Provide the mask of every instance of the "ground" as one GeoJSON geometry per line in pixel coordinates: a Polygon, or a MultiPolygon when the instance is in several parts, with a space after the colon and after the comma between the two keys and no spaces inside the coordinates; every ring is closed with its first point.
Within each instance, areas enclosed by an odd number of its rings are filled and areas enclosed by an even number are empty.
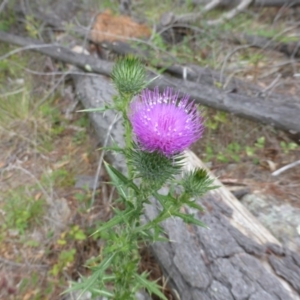
{"type": "MultiPolygon", "coordinates": [[[[79,279],[79,273],[87,275],[89,271],[84,267],[85,261],[101,252],[101,244],[91,235],[98,221],[105,221],[110,217],[113,192],[107,182],[107,175],[101,170],[94,203],[92,198],[94,178],[101,152],[87,115],[78,111],[81,107],[74,94],[72,83],[64,74],[70,67],[35,53],[23,51],[6,57],[3,56],[17,48],[1,43],[0,54],[0,87],[1,91],[0,106],[0,237],[1,241],[0,258],[0,298],[7,299],[58,299],[71,281],[79,279]]],[[[207,108],[201,108],[206,120],[205,136],[192,148],[195,152],[223,182],[229,186],[233,184],[249,188],[251,192],[274,196],[279,201],[300,208],[300,166],[295,167],[275,177],[270,174],[281,167],[300,159],[300,148],[287,134],[271,127],[242,119],[226,113],[207,108]]],[[[223,68],[227,76],[236,76],[243,80],[284,96],[296,96],[300,94],[299,74],[300,68],[298,59],[274,51],[247,47],[235,52],[237,45],[219,39],[218,28],[203,28],[203,23],[194,23],[202,29],[201,35],[187,36],[178,45],[167,44],[158,34],[154,33],[148,43],[161,54],[169,53],[181,63],[193,63],[219,70],[223,68]],[[232,54],[229,59],[225,60],[228,53],[232,54]]],[[[228,22],[221,28],[229,31],[235,29],[288,42],[299,38],[295,22],[300,20],[299,11],[290,9],[281,10],[269,8],[265,9],[252,9],[228,22]]],[[[176,13],[198,10],[187,1],[181,8],[178,0],[152,4],[133,1],[133,13],[142,18],[151,29],[151,22],[158,21],[162,13],[171,10],[176,13]]],[[[38,38],[42,32],[42,25],[32,17],[27,16],[23,34],[38,38]]],[[[141,268],[151,270],[155,279],[162,275],[150,254],[143,248],[142,253],[144,259],[141,268]]],[[[4,21],[0,21],[0,30],[12,30],[17,21],[12,8],[4,21]]],[[[96,7],[100,11],[109,8],[116,14],[117,9],[114,1],[104,1],[96,7]]],[[[213,18],[223,12],[218,11],[209,13],[208,18],[213,18]]]]}

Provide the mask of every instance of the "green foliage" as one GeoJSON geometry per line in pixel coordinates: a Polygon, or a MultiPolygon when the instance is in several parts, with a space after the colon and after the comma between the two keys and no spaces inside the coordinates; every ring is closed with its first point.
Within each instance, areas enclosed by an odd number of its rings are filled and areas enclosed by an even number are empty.
{"type": "Polygon", "coordinates": [[[240,60],[243,61],[247,61],[251,64],[256,65],[265,58],[264,54],[260,52],[255,52],[248,49],[245,49],[240,56],[240,60]]]}
{"type": "Polygon", "coordinates": [[[5,213],[3,228],[8,229],[17,229],[20,233],[24,233],[29,227],[42,221],[44,213],[45,204],[44,199],[34,199],[31,192],[22,187],[13,190],[4,195],[4,205],[3,209],[5,213]]]}
{"type": "Polygon", "coordinates": [[[152,42],[155,46],[161,50],[167,51],[167,46],[163,39],[161,35],[157,33],[154,33],[152,38],[152,42]]]}
{"type": "Polygon", "coordinates": [[[22,279],[18,286],[18,295],[24,295],[28,293],[28,295],[31,295],[30,299],[35,300],[50,299],[53,292],[55,288],[55,283],[48,280],[47,282],[45,279],[43,286],[41,287],[39,286],[40,282],[41,276],[38,272],[33,271],[27,276],[29,277],[22,278],[22,279]],[[31,292],[34,291],[34,293],[31,292]]]}
{"type": "Polygon", "coordinates": [[[229,144],[227,148],[230,156],[235,162],[239,162],[240,160],[240,156],[241,148],[240,144],[236,142],[233,142],[229,144]]]}
{"type": "Polygon", "coordinates": [[[49,185],[53,186],[62,187],[74,186],[75,181],[74,177],[70,172],[69,170],[62,168],[57,168],[59,169],[48,171],[50,172],[45,172],[42,176],[42,183],[45,183],[45,185],[49,185]]]}
{"type": "Polygon", "coordinates": [[[24,88],[25,87],[21,87],[13,92],[4,92],[0,97],[1,98],[0,103],[0,123],[3,127],[7,128],[9,124],[17,120],[22,121],[27,120],[30,114],[32,107],[32,101],[29,94],[28,89],[24,88]]]}
{"type": "Polygon", "coordinates": [[[26,18],[25,27],[30,37],[34,38],[38,38],[40,29],[40,25],[32,15],[26,15],[26,18]]]}
{"type": "Polygon", "coordinates": [[[70,230],[62,233],[57,241],[57,244],[62,246],[67,244],[71,241],[83,241],[87,239],[87,237],[83,230],[77,225],[73,225],[70,230]]]}
{"type": "Polygon", "coordinates": [[[236,142],[232,142],[228,144],[226,148],[221,151],[215,148],[210,144],[206,145],[206,149],[205,158],[206,161],[210,161],[212,158],[216,157],[217,160],[223,163],[228,163],[232,161],[237,162],[241,161],[241,154],[242,154],[244,150],[242,146],[238,143],[236,142]]]}
{"type": "MultiPolygon", "coordinates": [[[[131,97],[136,94],[140,92],[145,86],[145,77],[146,75],[144,67],[138,59],[134,57],[129,56],[124,59],[121,59],[114,65],[111,76],[117,89],[121,96],[125,96],[124,99],[131,97]]],[[[124,104],[127,105],[127,103],[124,104]]]]}
{"type": "Polygon", "coordinates": [[[76,249],[71,249],[69,250],[65,250],[61,251],[58,258],[58,262],[55,264],[54,265],[50,271],[49,271],[51,275],[56,276],[65,269],[68,268],[69,265],[74,262],[76,251],[76,249]]]}
{"type": "Polygon", "coordinates": [[[100,0],[102,1],[96,0],[97,6],[98,7],[97,9],[98,11],[102,11],[108,9],[114,12],[114,13],[118,13],[119,12],[118,7],[116,4],[116,2],[111,0],[100,0]]]}
{"type": "MultiPolygon", "coordinates": [[[[204,170],[197,170],[187,175],[183,181],[176,182],[174,177],[182,171],[183,155],[176,155],[172,157],[167,157],[155,152],[149,153],[142,151],[132,141],[131,125],[127,116],[128,105],[132,97],[141,91],[145,84],[145,69],[138,60],[128,56],[123,60],[119,60],[114,67],[112,77],[119,93],[114,99],[114,108],[122,114],[124,118],[123,122],[125,130],[125,148],[120,148],[117,144],[105,149],[123,154],[126,159],[129,174],[125,175],[106,162],[104,164],[107,172],[110,177],[110,182],[116,189],[119,196],[118,201],[122,203],[123,209],[113,207],[114,215],[108,222],[98,224],[93,234],[93,238],[104,240],[104,245],[101,250],[101,254],[87,263],[92,272],[91,276],[87,278],[82,278],[82,282],[74,285],[70,290],[81,290],[81,295],[89,290],[94,296],[105,295],[108,299],[125,300],[135,299],[136,292],[145,288],[149,293],[155,295],[161,299],[166,299],[156,282],[148,281],[148,273],[138,274],[140,259],[139,250],[140,244],[165,241],[160,223],[171,217],[181,218],[186,223],[198,226],[205,226],[195,215],[182,213],[183,206],[193,209],[202,210],[201,206],[190,196],[197,197],[214,188],[211,181],[204,170]],[[160,204],[161,209],[158,215],[146,224],[141,224],[140,220],[146,204],[150,204],[150,197],[155,197],[160,204]],[[167,184],[171,187],[168,195],[159,194],[160,187],[167,184]],[[184,185],[184,192],[178,195],[173,193],[173,186],[184,185]]],[[[86,237],[78,228],[73,228],[70,234],[73,238],[86,237]]],[[[64,264],[58,263],[53,272],[57,273],[64,268],[64,264]]],[[[222,122],[222,116],[220,115],[216,122],[222,122]]],[[[60,243],[65,243],[65,239],[61,239],[60,243]]],[[[105,111],[106,107],[99,109],[105,111]]]]}
{"type": "Polygon", "coordinates": [[[217,188],[218,187],[211,185],[213,184],[213,180],[209,178],[209,176],[206,171],[207,170],[201,169],[197,169],[195,170],[185,174],[182,184],[184,188],[186,194],[191,197],[200,197],[210,190],[217,188]]]}
{"type": "Polygon", "coordinates": [[[222,111],[218,111],[218,112],[208,119],[206,120],[205,125],[208,128],[212,130],[216,130],[223,124],[227,122],[228,122],[228,115],[227,113],[222,111]]]}
{"type": "Polygon", "coordinates": [[[127,158],[134,167],[133,167],[137,177],[143,178],[143,179],[148,189],[158,189],[164,185],[168,180],[174,178],[175,175],[181,172],[181,168],[183,163],[183,156],[179,155],[173,156],[172,159],[168,158],[160,153],[156,152],[148,153],[150,152],[141,151],[135,143],[132,148],[128,150],[127,158]]]}
{"type": "Polygon", "coordinates": [[[280,144],[281,148],[285,154],[287,154],[292,150],[296,150],[298,147],[299,149],[299,145],[293,142],[287,143],[283,141],[281,141],[280,144]]]}
{"type": "MultiPolygon", "coordinates": [[[[13,13],[8,13],[5,18],[1,18],[0,21],[0,30],[3,31],[8,32],[13,25],[14,25],[16,20],[15,18],[15,14],[13,13]]],[[[3,12],[2,13],[3,15],[3,12]]]]}
{"type": "Polygon", "coordinates": [[[256,147],[260,149],[263,149],[265,146],[265,137],[261,136],[263,137],[259,137],[256,142],[255,144],[255,148],[256,147]]]}

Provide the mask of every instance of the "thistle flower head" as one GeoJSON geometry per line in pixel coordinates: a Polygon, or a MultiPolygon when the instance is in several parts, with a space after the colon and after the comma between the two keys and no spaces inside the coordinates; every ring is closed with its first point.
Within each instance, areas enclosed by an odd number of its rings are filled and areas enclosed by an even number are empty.
{"type": "Polygon", "coordinates": [[[117,89],[121,95],[135,95],[143,89],[145,85],[145,69],[141,62],[135,57],[128,56],[124,58],[117,61],[113,68],[111,76],[115,85],[117,89]]]}
{"type": "Polygon", "coordinates": [[[158,151],[152,152],[141,151],[137,144],[133,143],[131,148],[127,152],[127,157],[131,163],[135,172],[137,176],[143,178],[145,185],[152,189],[152,188],[157,190],[164,185],[167,180],[174,178],[174,175],[179,174],[184,163],[184,156],[180,154],[172,156],[172,159],[170,159],[161,153],[157,152],[158,151]]]}
{"type": "Polygon", "coordinates": [[[156,87],[155,91],[147,90],[143,90],[139,98],[135,99],[131,104],[129,118],[131,122],[135,138],[140,147],[145,151],[152,152],[156,151],[169,157],[185,150],[202,136],[204,128],[202,119],[197,110],[196,106],[193,102],[189,102],[189,97],[187,95],[180,99],[178,93],[173,92],[171,88],[166,88],[161,94],[156,87]]]}

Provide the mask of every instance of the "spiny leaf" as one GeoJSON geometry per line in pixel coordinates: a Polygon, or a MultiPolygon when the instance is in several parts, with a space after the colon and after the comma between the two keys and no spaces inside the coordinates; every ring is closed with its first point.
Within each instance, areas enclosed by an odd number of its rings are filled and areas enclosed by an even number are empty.
{"type": "Polygon", "coordinates": [[[146,278],[148,274],[145,271],[142,275],[136,274],[135,275],[136,280],[143,286],[147,289],[150,294],[154,294],[164,300],[168,300],[164,294],[160,291],[159,286],[156,282],[150,281],[146,278]]]}

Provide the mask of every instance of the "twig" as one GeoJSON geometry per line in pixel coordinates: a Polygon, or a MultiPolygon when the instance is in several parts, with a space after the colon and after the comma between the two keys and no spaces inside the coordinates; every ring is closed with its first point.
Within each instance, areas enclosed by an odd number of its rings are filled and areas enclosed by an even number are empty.
{"type": "Polygon", "coordinates": [[[292,163],[291,163],[277,170],[272,173],[272,176],[277,176],[286,171],[298,165],[300,165],[300,160],[297,161],[292,163]]]}
{"type": "Polygon", "coordinates": [[[209,3],[205,5],[207,6],[204,7],[204,11],[207,12],[215,8],[220,4],[222,0],[214,0],[209,3]]]}
{"type": "Polygon", "coordinates": [[[1,94],[0,97],[2,98],[18,94],[25,91],[25,88],[23,87],[15,91],[4,93],[6,94],[1,94]]]}
{"type": "Polygon", "coordinates": [[[221,23],[226,20],[229,20],[233,18],[238,14],[244,10],[251,4],[253,0],[243,0],[238,6],[227,13],[223,15],[222,16],[221,18],[214,20],[213,20],[206,22],[210,25],[216,25],[221,23]]]}
{"type": "MultiPolygon", "coordinates": [[[[97,186],[97,185],[99,178],[104,157],[105,151],[106,150],[102,149],[98,164],[98,165],[94,181],[93,188],[91,203],[91,206],[93,206],[95,201],[95,197],[97,186]]],[[[116,115],[113,121],[110,125],[107,132],[103,147],[104,148],[107,146],[108,140],[110,136],[110,134],[113,128],[114,124],[120,120],[120,115],[116,115]]]]}
{"type": "MultiPolygon", "coordinates": [[[[42,44],[40,45],[36,44],[34,45],[28,45],[11,51],[2,56],[0,56],[0,61],[6,59],[11,56],[20,52],[28,50],[38,50],[44,48],[48,48],[53,46],[53,44],[42,44]]],[[[3,32],[2,34],[4,34],[3,32]]]]}
{"type": "Polygon", "coordinates": [[[46,190],[42,185],[38,179],[37,179],[35,175],[34,175],[30,172],[24,168],[20,166],[11,166],[10,169],[20,170],[21,171],[31,177],[36,182],[40,189],[43,193],[49,205],[52,201],[50,200],[51,198],[47,191],[46,190]]]}
{"type": "Polygon", "coordinates": [[[10,265],[14,267],[22,267],[35,268],[46,269],[49,267],[46,265],[34,264],[30,264],[20,263],[14,262],[1,257],[0,258],[0,262],[4,263],[5,264],[10,265]]]}
{"type": "Polygon", "coordinates": [[[1,3],[0,8],[0,14],[4,9],[5,7],[8,2],[8,0],[5,0],[1,3]]]}
{"type": "Polygon", "coordinates": [[[261,94],[269,93],[272,92],[272,91],[276,86],[279,80],[281,79],[282,75],[280,74],[278,74],[276,78],[273,80],[271,84],[270,84],[265,88],[261,91],[261,94]]]}
{"type": "Polygon", "coordinates": [[[220,74],[220,82],[224,82],[223,81],[224,72],[226,67],[227,62],[232,55],[239,51],[243,49],[246,49],[250,47],[250,45],[241,45],[243,46],[239,46],[234,49],[234,50],[227,54],[223,61],[223,62],[220,74]]]}
{"type": "Polygon", "coordinates": [[[39,101],[35,104],[33,109],[31,113],[33,115],[40,106],[50,97],[61,83],[64,82],[65,78],[69,75],[70,75],[69,71],[65,72],[63,74],[58,80],[51,88],[45,96],[39,101]]]}

